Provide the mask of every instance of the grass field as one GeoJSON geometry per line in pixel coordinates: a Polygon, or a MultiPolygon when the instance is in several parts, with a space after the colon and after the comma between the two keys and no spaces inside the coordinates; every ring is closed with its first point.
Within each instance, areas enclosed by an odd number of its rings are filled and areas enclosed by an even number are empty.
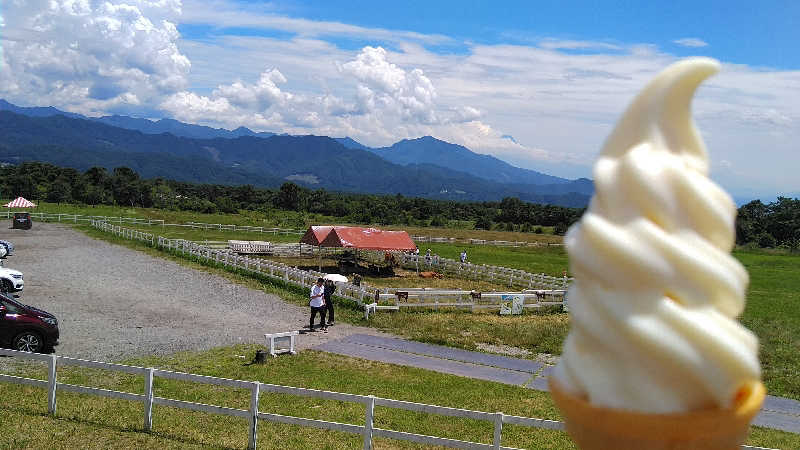
{"type": "Polygon", "coordinates": [[[757,251],[737,251],[733,254],[745,265],[750,274],[750,284],[745,312],[741,318],[742,323],[757,334],[760,340],[761,348],[760,356],[765,383],[771,394],[800,399],[800,306],[800,254],[776,254],[757,251]]]}
{"type": "Polygon", "coordinates": [[[214,224],[218,223],[227,224],[304,229],[311,225],[326,225],[330,224],[341,225],[370,226],[390,230],[403,230],[415,235],[464,239],[476,239],[550,243],[561,243],[563,238],[552,234],[552,227],[543,227],[543,234],[491,230],[473,230],[471,222],[456,223],[462,228],[413,227],[393,225],[385,226],[376,224],[370,225],[347,223],[336,217],[282,210],[258,211],[248,211],[242,210],[237,214],[209,214],[187,211],[173,211],[150,208],[137,208],[103,205],[95,206],[47,203],[42,201],[35,209],[12,209],[11,211],[25,211],[58,214],[75,214],[117,217],[139,217],[157,220],[164,220],[168,223],[185,223],[189,221],[214,224]]]}
{"type": "MultiPolygon", "coordinates": [[[[747,307],[740,320],[760,338],[764,382],[771,394],[800,399],[800,337],[800,310],[796,307],[800,290],[800,278],[798,274],[800,255],[779,254],[739,250],[733,254],[746,265],[751,275],[747,307]]],[[[508,345],[525,349],[534,357],[536,353],[560,354],[561,344],[568,331],[569,321],[567,314],[526,315],[506,319],[487,313],[478,314],[456,311],[431,313],[418,311],[405,311],[373,315],[369,322],[365,322],[360,311],[339,307],[336,320],[375,327],[388,332],[416,340],[474,350],[481,344],[508,345]]],[[[507,261],[507,265],[523,266],[525,259],[530,259],[528,270],[535,271],[544,267],[556,268],[566,264],[566,255],[561,247],[516,248],[476,247],[470,255],[471,261],[485,256],[487,261],[496,263],[507,261]],[[542,252],[536,261],[536,251],[542,252]]],[[[253,287],[267,290],[295,303],[305,305],[307,301],[304,293],[265,281],[253,281],[245,275],[234,275],[239,282],[252,282],[253,287]]],[[[86,230],[94,236],[152,252],[161,256],[165,254],[140,244],[119,239],[95,230],[86,230]]],[[[436,251],[446,256],[461,251],[459,246],[437,244],[436,251]]],[[[223,275],[227,272],[222,269],[212,269],[223,275]]]]}
{"type": "Polygon", "coordinates": [[[426,248],[431,248],[432,252],[444,257],[458,260],[461,251],[466,249],[469,262],[476,264],[484,264],[519,269],[534,273],[543,273],[553,276],[562,276],[564,270],[568,270],[568,259],[564,246],[519,247],[501,247],[485,245],[477,245],[425,243],[420,245],[420,252],[424,253],[426,248]]]}
{"type": "Polygon", "coordinates": [[[320,215],[281,210],[259,211],[242,211],[238,214],[207,214],[189,211],[174,211],[151,208],[134,208],[102,205],[96,206],[61,204],[56,204],[42,202],[34,209],[11,209],[12,212],[19,211],[54,214],[78,214],[90,216],[129,217],[149,218],[155,220],[163,220],[167,223],[182,223],[191,222],[218,224],[229,224],[300,229],[304,229],[310,224],[335,223],[336,218],[320,215]]]}
{"type": "MultiPolygon", "coordinates": [[[[229,378],[382,397],[445,406],[558,420],[560,416],[546,393],[529,389],[306,350],[295,357],[281,357],[262,365],[249,365],[257,346],[234,346],[203,352],[126,360],[127,364],[229,378]]],[[[0,413],[3,431],[0,435],[0,448],[104,448],[243,448],[247,446],[247,420],[154,406],[152,433],[141,432],[143,407],[139,403],[66,393],[58,393],[58,415],[54,418],[47,415],[47,397],[44,389],[1,383],[4,401],[0,413]]],[[[375,414],[375,427],[490,443],[493,427],[488,422],[401,411],[378,407],[375,414]]],[[[349,449],[360,447],[360,436],[311,428],[259,422],[258,448],[313,448],[349,449]]],[[[296,397],[279,394],[262,394],[259,411],[356,424],[363,424],[364,406],[344,402],[296,397]]],[[[157,379],[154,388],[157,396],[244,409],[248,407],[249,393],[241,390],[157,379]]],[[[141,377],[81,368],[61,368],[57,374],[61,382],[129,392],[142,392],[141,377]]],[[[575,447],[564,432],[505,425],[502,445],[530,449],[562,449],[575,447]]],[[[754,427],[748,445],[800,449],[800,435],[754,427]]],[[[425,448],[416,444],[376,438],[375,449],[425,448]]],[[[16,374],[44,379],[45,367],[24,365],[16,374]]]]}

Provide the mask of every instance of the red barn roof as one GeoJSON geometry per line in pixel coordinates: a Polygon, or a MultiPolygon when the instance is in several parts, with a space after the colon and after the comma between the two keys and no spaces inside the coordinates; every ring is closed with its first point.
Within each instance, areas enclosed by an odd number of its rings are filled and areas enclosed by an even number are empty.
{"type": "Polygon", "coordinates": [[[347,227],[334,227],[321,243],[322,246],[329,247],[339,247],[360,249],[367,250],[378,250],[382,251],[397,250],[415,250],[416,246],[406,231],[385,231],[373,228],[347,227]]]}
{"type": "Polygon", "coordinates": [[[303,236],[300,241],[300,243],[311,244],[309,245],[319,246],[323,240],[327,237],[330,232],[334,227],[332,226],[310,226],[306,233],[303,236]]]}

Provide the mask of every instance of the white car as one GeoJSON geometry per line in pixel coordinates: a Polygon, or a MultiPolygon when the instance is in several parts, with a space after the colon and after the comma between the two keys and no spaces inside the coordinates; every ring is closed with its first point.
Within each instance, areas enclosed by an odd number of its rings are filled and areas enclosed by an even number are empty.
{"type": "Polygon", "coordinates": [[[24,281],[22,272],[4,267],[0,267],[0,290],[7,292],[13,292],[22,291],[24,287],[24,281]]]}

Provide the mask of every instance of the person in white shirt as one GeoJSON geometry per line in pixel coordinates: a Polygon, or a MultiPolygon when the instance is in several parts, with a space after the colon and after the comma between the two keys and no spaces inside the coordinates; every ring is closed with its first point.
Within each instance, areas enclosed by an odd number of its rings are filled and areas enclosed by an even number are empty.
{"type": "Polygon", "coordinates": [[[467,254],[466,250],[463,250],[460,255],[460,260],[462,264],[466,262],[467,258],[467,254]]]}
{"type": "Polygon", "coordinates": [[[311,332],[315,331],[314,326],[314,321],[318,312],[320,315],[320,328],[326,331],[326,312],[324,296],[324,282],[323,278],[318,278],[317,282],[311,287],[310,296],[310,305],[311,309],[310,324],[309,328],[311,332]]]}

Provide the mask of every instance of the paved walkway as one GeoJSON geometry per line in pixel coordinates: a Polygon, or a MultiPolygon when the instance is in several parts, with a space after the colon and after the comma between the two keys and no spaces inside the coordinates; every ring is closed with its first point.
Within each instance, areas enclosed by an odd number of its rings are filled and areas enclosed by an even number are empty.
{"type": "MultiPolygon", "coordinates": [[[[463,350],[387,337],[359,334],[353,334],[343,338],[329,341],[315,347],[315,349],[348,356],[389,363],[416,367],[444,373],[497,382],[522,386],[547,392],[547,378],[554,367],[535,361],[463,350]]],[[[800,401],[768,395],[761,411],[753,421],[754,425],[796,433],[800,433],[800,401]]]]}

